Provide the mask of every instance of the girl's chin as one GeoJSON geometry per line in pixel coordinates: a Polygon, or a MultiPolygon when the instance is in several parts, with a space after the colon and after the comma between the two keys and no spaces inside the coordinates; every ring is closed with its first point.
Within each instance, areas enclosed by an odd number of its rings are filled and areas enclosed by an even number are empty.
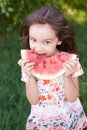
{"type": "Polygon", "coordinates": [[[43,53],[35,52],[39,55],[46,55],[46,53],[43,53]]]}

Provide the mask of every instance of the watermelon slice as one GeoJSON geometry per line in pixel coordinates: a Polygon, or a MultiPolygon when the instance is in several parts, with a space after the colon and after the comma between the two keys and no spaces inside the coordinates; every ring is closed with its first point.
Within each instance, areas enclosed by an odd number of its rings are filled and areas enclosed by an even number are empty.
{"type": "Polygon", "coordinates": [[[35,64],[32,70],[31,71],[32,75],[38,78],[45,80],[49,80],[57,78],[59,76],[60,76],[65,73],[65,71],[63,67],[63,63],[68,60],[71,59],[76,59],[77,55],[73,54],[71,54],[63,52],[57,53],[54,55],[50,57],[47,57],[43,54],[38,54],[35,52],[31,50],[27,50],[23,49],[21,51],[21,57],[24,59],[29,59],[31,63],[32,62],[35,62],[35,64]]]}

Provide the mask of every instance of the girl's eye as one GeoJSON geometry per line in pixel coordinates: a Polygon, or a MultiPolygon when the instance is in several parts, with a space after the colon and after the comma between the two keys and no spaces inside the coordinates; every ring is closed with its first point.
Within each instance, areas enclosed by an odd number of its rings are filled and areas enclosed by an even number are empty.
{"type": "Polygon", "coordinates": [[[47,44],[52,43],[50,41],[46,41],[43,43],[47,44]]]}
{"type": "Polygon", "coordinates": [[[30,38],[31,41],[36,42],[36,39],[32,38],[30,38]]]}

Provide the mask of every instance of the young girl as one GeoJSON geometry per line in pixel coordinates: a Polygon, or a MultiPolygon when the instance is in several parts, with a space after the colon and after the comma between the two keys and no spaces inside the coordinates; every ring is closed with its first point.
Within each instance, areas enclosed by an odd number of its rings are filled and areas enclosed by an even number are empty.
{"type": "MultiPolygon", "coordinates": [[[[22,69],[22,76],[21,80],[25,82],[26,88],[26,96],[31,105],[31,111],[26,124],[26,130],[81,130],[86,127],[87,127],[87,119],[79,99],[78,97],[79,95],[79,87],[78,76],[82,75],[83,71],[77,57],[77,59],[75,60],[70,60],[63,64],[66,71],[66,73],[59,77],[54,80],[50,80],[47,82],[43,81],[45,80],[38,79],[32,76],[30,72],[30,71],[33,67],[35,63],[27,60],[21,59],[18,62],[22,69]]],[[[43,54],[47,56],[48,57],[56,54],[57,53],[74,53],[78,55],[74,41],[74,33],[71,27],[66,20],[61,12],[54,8],[48,7],[44,7],[27,16],[21,27],[20,35],[21,35],[24,44],[27,48],[32,50],[39,54],[43,54]]]]}

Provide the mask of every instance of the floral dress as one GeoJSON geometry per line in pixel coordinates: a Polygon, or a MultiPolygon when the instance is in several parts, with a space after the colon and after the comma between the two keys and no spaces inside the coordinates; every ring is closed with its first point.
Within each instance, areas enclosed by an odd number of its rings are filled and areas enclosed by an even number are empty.
{"type": "MultiPolygon", "coordinates": [[[[39,103],[36,105],[31,105],[31,111],[27,120],[26,126],[26,130],[81,130],[86,127],[87,127],[87,119],[81,104],[79,98],[74,102],[69,102],[66,98],[64,94],[64,81],[63,76],[61,76],[56,79],[52,80],[47,80],[35,79],[37,80],[37,84],[39,91],[39,103]]],[[[78,61],[78,65],[77,72],[74,73],[73,78],[79,76],[83,74],[83,71],[79,62],[78,61]]],[[[21,80],[26,82],[27,78],[27,76],[26,74],[22,72],[22,76],[21,80]]]]}

